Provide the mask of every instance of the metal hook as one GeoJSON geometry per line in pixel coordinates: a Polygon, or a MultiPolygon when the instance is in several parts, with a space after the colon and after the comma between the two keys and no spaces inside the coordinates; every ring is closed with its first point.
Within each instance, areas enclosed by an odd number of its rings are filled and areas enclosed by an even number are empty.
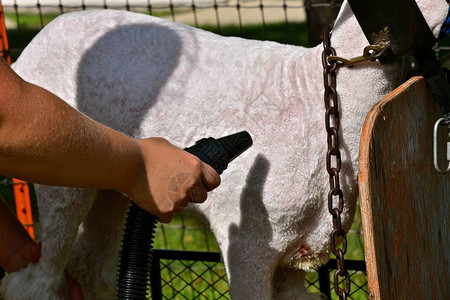
{"type": "Polygon", "coordinates": [[[328,58],[328,62],[331,63],[336,62],[340,68],[342,66],[347,67],[351,67],[356,64],[367,61],[374,61],[386,53],[388,47],[384,47],[376,45],[370,45],[365,47],[363,51],[363,55],[350,59],[346,59],[342,57],[336,56],[329,56],[328,58]]]}
{"type": "Polygon", "coordinates": [[[443,170],[439,167],[438,160],[438,136],[439,126],[443,126],[447,125],[448,120],[444,118],[439,118],[441,119],[437,120],[434,126],[433,145],[433,160],[434,166],[436,170],[437,171],[442,174],[446,174],[450,172],[450,142],[447,142],[447,158],[448,164],[447,169],[443,170]]]}

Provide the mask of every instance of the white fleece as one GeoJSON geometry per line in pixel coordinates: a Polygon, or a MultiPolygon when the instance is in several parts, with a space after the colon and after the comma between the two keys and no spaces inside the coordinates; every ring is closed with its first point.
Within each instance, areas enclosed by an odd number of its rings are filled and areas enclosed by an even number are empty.
{"type": "MultiPolygon", "coordinates": [[[[222,176],[222,185],[210,194],[206,202],[193,208],[202,213],[210,223],[224,256],[232,299],[303,299],[308,296],[302,285],[304,269],[318,265],[328,259],[329,239],[332,223],[327,207],[328,177],[325,166],[326,142],[321,55],[322,47],[305,48],[217,35],[187,26],[140,14],[108,10],[67,13],[46,26],[28,46],[14,65],[15,71],[24,78],[51,91],[88,116],[135,138],[161,136],[181,147],[189,146],[202,137],[219,137],[246,129],[253,137],[254,145],[232,163],[222,176]]],[[[37,186],[38,204],[41,218],[39,234],[42,240],[42,256],[40,262],[4,278],[0,292],[8,299],[61,299],[65,288],[62,274],[66,267],[82,285],[86,299],[112,299],[118,248],[126,202],[118,193],[101,191],[37,186]]],[[[342,161],[341,184],[344,190],[346,206],[342,221],[347,229],[351,224],[358,192],[356,178],[360,132],[367,112],[380,99],[398,85],[399,66],[365,63],[349,69],[345,68],[338,70],[337,81],[341,112],[342,139],[341,143],[342,161]]],[[[348,58],[360,55],[368,43],[346,1],[337,19],[332,39],[337,55],[348,58]]],[[[448,5],[445,0],[416,0],[436,36],[447,14],[448,5]]]]}

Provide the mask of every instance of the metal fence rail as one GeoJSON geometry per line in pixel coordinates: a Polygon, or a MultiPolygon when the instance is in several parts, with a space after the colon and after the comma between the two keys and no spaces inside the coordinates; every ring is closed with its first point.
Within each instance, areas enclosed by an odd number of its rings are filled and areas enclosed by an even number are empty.
{"type": "MultiPolygon", "coordinates": [[[[231,299],[228,290],[228,285],[222,258],[220,253],[214,252],[190,251],[159,249],[153,250],[153,259],[151,271],[149,295],[151,299],[155,300],[170,299],[184,299],[188,300],[199,299],[209,300],[214,299],[231,299]],[[160,276],[165,273],[167,277],[160,276]]],[[[331,279],[333,270],[336,270],[336,260],[330,260],[327,264],[308,274],[310,276],[305,281],[305,287],[312,293],[320,293],[325,299],[333,299],[332,294],[334,287],[331,279]]],[[[346,260],[347,269],[350,273],[350,277],[352,289],[348,299],[362,299],[369,294],[366,276],[366,266],[364,261],[346,260]]],[[[0,279],[5,276],[4,270],[0,268],[0,279]]]]}
{"type": "Polygon", "coordinates": [[[209,299],[205,295],[213,295],[215,299],[229,299],[227,280],[220,253],[212,252],[190,251],[164,250],[158,249],[154,251],[150,281],[152,299],[173,299],[177,298],[186,299],[209,299]]]}
{"type": "MultiPolygon", "coordinates": [[[[232,25],[238,27],[231,34],[242,37],[273,40],[271,27],[274,23],[284,27],[284,37],[276,40],[284,43],[313,46],[320,43],[319,35],[321,30],[335,17],[343,0],[0,0],[3,8],[8,32],[17,36],[9,44],[9,48],[0,50],[10,52],[15,60],[34,35],[54,18],[61,14],[74,11],[93,9],[115,9],[135,11],[190,25],[207,29],[223,35],[230,35],[226,27],[232,25]],[[309,37],[309,41],[302,41],[298,39],[298,27],[292,26],[294,24],[306,24],[309,37]],[[248,31],[248,25],[259,25],[257,36],[255,36],[255,30],[248,31]],[[29,19],[30,14],[35,16],[39,19],[31,25],[29,19]]],[[[443,42],[435,48],[441,58],[444,65],[450,66],[449,42],[443,42]]]]}
{"type": "Polygon", "coordinates": [[[292,24],[305,24],[307,17],[310,19],[309,26],[311,44],[318,44],[319,32],[330,20],[334,19],[342,0],[204,0],[1,0],[6,18],[6,26],[10,36],[10,49],[5,49],[12,54],[14,60],[37,32],[57,16],[67,12],[92,9],[105,9],[109,8],[139,12],[156,16],[166,19],[208,29],[219,34],[230,35],[227,26],[233,26],[237,28],[230,34],[248,38],[267,39],[272,40],[273,24],[278,23],[276,30],[280,30],[280,26],[284,27],[284,36],[279,42],[306,45],[307,43],[298,40],[297,28],[292,24]],[[256,35],[254,29],[248,30],[249,25],[258,26],[256,35]],[[30,23],[30,15],[34,15],[36,20],[30,23]],[[12,35],[16,36],[13,42],[11,38],[12,35]]]}
{"type": "MultiPolygon", "coordinates": [[[[220,253],[196,251],[182,251],[155,249],[153,252],[153,260],[150,283],[151,289],[151,296],[153,300],[168,299],[202,299],[206,300],[215,299],[230,299],[227,288],[228,288],[225,271],[220,253]],[[170,280],[165,279],[160,275],[164,273],[170,280]]],[[[318,268],[315,272],[311,272],[305,282],[306,288],[312,293],[319,293],[324,297],[328,299],[332,299],[331,293],[334,289],[330,275],[332,278],[332,271],[336,269],[336,260],[330,260],[327,264],[318,268]]],[[[364,261],[346,260],[346,265],[349,272],[352,285],[352,288],[349,299],[361,299],[369,294],[366,277],[366,266],[364,261]]]]}

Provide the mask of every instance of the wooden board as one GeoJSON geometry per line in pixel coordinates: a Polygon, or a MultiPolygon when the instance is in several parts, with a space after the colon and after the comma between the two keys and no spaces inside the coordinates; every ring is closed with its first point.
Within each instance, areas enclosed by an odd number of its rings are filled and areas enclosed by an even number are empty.
{"type": "MultiPolygon", "coordinates": [[[[432,141],[434,123],[441,115],[427,88],[425,80],[421,77],[414,77],[384,98],[369,112],[362,132],[360,151],[359,180],[361,200],[361,206],[369,287],[372,299],[450,299],[449,265],[450,261],[449,221],[450,174],[441,175],[433,168],[432,141]]],[[[441,130],[443,134],[441,138],[445,141],[445,131],[441,130]]]]}

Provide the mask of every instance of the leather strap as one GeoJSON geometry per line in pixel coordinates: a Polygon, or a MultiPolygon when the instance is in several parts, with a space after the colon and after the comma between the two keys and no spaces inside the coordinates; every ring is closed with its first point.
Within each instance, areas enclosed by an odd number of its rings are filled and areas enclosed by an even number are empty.
{"type": "Polygon", "coordinates": [[[450,124],[450,84],[445,72],[440,66],[432,49],[437,40],[428,26],[419,8],[414,0],[348,0],[353,12],[370,44],[372,45],[389,46],[390,50],[384,56],[379,59],[381,63],[387,63],[397,58],[411,54],[415,56],[419,66],[419,70],[425,78],[437,103],[443,114],[447,124],[450,124]]]}

